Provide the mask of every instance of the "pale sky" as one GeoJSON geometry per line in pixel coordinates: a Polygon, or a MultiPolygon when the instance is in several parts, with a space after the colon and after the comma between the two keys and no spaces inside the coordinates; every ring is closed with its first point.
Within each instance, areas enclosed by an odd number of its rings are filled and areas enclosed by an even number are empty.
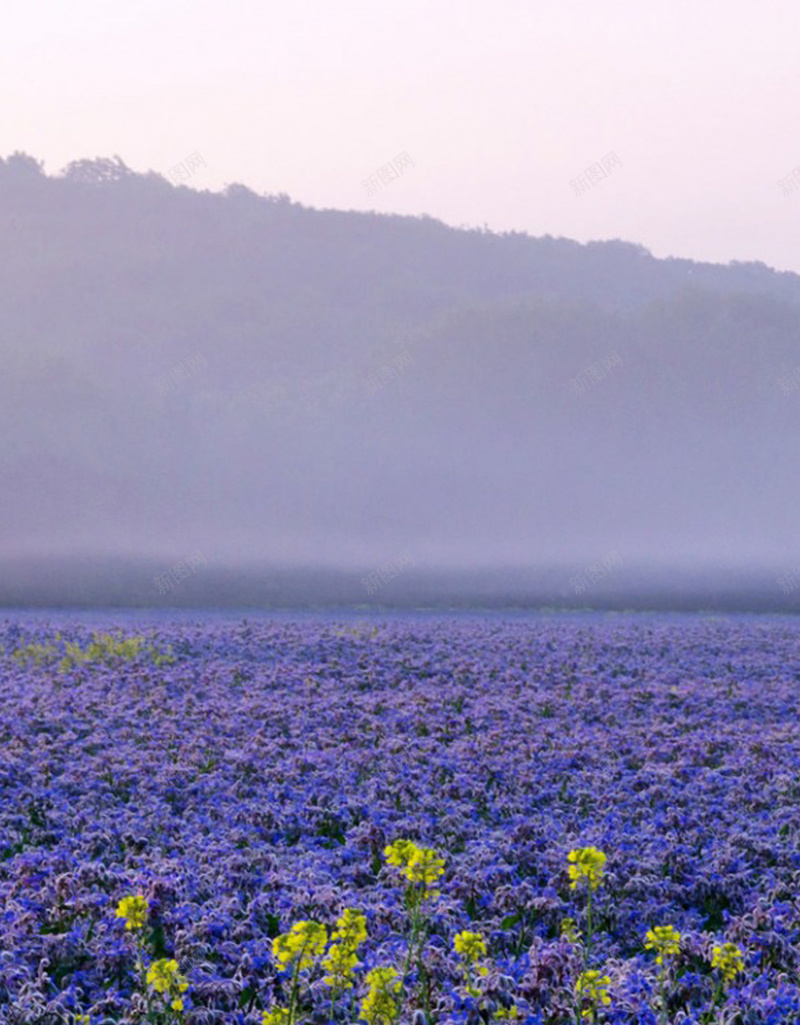
{"type": "Polygon", "coordinates": [[[135,171],[167,174],[193,153],[206,161],[192,172],[188,187],[216,191],[238,181],[258,192],[285,192],[306,206],[428,215],[452,224],[587,240],[617,238],[645,245],[653,254],[719,262],[759,260],[778,269],[800,271],[800,8],[796,0],[401,0],[395,4],[304,0],[282,5],[265,0],[137,0],[132,5],[96,0],[6,0],[0,43],[0,79],[4,100],[0,131],[0,156],[21,150],[43,161],[49,175],[73,160],[118,155],[135,171]],[[611,152],[619,159],[607,177],[576,195],[570,181],[611,152]],[[362,182],[402,152],[414,163],[369,196],[362,182]],[[798,168],[796,190],[785,196],[778,182],[798,168]]]}

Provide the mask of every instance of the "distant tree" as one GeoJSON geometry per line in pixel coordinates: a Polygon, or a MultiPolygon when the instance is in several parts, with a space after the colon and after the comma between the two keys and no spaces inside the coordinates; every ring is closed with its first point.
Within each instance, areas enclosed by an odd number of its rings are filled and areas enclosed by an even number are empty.
{"type": "Polygon", "coordinates": [[[258,200],[259,198],[258,194],[243,184],[234,182],[226,186],[224,193],[226,197],[237,199],[258,200]]]}
{"type": "Polygon", "coordinates": [[[119,156],[115,155],[112,159],[106,158],[86,159],[70,162],[62,171],[60,176],[71,181],[93,184],[103,184],[115,181],[131,176],[135,173],[126,166],[119,156]]]}
{"type": "Polygon", "coordinates": [[[290,197],[287,193],[282,192],[278,193],[264,193],[263,198],[270,202],[286,205],[292,202],[290,197]]]}
{"type": "Polygon", "coordinates": [[[44,176],[43,166],[42,162],[38,161],[33,157],[20,151],[16,151],[4,160],[0,157],[0,172],[6,181],[12,181],[17,180],[22,181],[34,178],[40,178],[44,176]]]}

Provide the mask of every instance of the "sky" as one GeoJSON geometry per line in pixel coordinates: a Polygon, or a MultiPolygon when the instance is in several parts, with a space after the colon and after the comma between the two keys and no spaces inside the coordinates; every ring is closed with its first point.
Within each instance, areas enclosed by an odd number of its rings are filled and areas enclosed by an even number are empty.
{"type": "Polygon", "coordinates": [[[431,216],[453,225],[591,240],[616,238],[643,244],[657,257],[675,256],[721,263],[759,260],[779,270],[800,271],[800,22],[796,0],[606,0],[592,3],[581,0],[405,0],[401,3],[237,0],[158,0],[125,5],[91,0],[6,0],[0,48],[0,88],[5,99],[0,127],[0,156],[21,150],[41,160],[50,175],[74,160],[117,155],[135,172],[154,170],[191,188],[217,191],[236,181],[259,193],[285,193],[305,206],[431,216]],[[594,164],[605,176],[580,177],[594,164]],[[795,185],[780,185],[798,167],[795,185]]]}

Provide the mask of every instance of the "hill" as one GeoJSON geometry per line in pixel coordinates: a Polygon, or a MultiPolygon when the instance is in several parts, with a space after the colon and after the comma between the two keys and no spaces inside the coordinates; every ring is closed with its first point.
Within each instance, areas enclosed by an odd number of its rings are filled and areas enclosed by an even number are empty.
{"type": "Polygon", "coordinates": [[[51,177],[33,157],[18,153],[0,162],[0,316],[4,356],[0,390],[0,558],[110,558],[172,564],[199,550],[209,566],[232,568],[266,563],[367,573],[405,550],[422,569],[525,567],[572,574],[614,548],[627,566],[660,565],[695,571],[700,563],[784,573],[800,561],[795,505],[800,429],[800,386],[788,377],[800,362],[800,277],[755,263],[716,265],[653,257],[641,246],[618,241],[588,243],[450,228],[431,218],[306,209],[283,195],[259,196],[240,184],[214,194],[174,186],[156,174],[134,174],[119,158],[77,162],[51,177]]]}

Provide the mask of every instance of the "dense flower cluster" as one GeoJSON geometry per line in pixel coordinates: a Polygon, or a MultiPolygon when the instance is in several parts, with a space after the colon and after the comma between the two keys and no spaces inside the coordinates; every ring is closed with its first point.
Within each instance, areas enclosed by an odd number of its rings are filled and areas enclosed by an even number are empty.
{"type": "Polygon", "coordinates": [[[591,969],[583,972],[579,975],[575,985],[576,997],[583,1017],[595,1016],[596,1010],[603,1005],[608,1005],[611,1001],[607,991],[611,980],[608,975],[602,975],[600,971],[591,969]]]}
{"type": "Polygon", "coordinates": [[[288,1025],[289,1019],[289,1013],[288,1009],[282,1007],[278,1007],[270,1011],[264,1011],[262,1018],[262,1025],[288,1025]]]}
{"type": "Polygon", "coordinates": [[[568,868],[571,888],[576,889],[581,880],[585,880],[590,891],[594,891],[599,886],[607,858],[606,854],[594,847],[588,847],[569,851],[568,858],[570,863],[568,868]]]}
{"type": "Polygon", "coordinates": [[[476,961],[481,957],[485,956],[487,952],[485,943],[481,934],[465,930],[454,936],[454,948],[464,961],[470,963],[476,961]]]}
{"type": "Polygon", "coordinates": [[[288,933],[280,935],[273,940],[273,955],[279,969],[284,970],[296,962],[300,970],[311,968],[319,956],[324,952],[327,941],[327,934],[324,926],[312,921],[302,921],[294,924],[288,933]]]}
{"type": "Polygon", "coordinates": [[[743,959],[741,951],[735,944],[729,942],[714,946],[712,956],[712,967],[719,969],[725,983],[730,983],[743,968],[743,959]]]}
{"type": "Polygon", "coordinates": [[[662,965],[666,956],[678,954],[680,947],[680,933],[672,926],[657,926],[647,932],[646,936],[645,947],[657,951],[656,964],[662,965]]]}
{"type": "Polygon", "coordinates": [[[575,919],[569,916],[565,916],[560,923],[560,934],[573,943],[577,943],[583,935],[577,927],[575,919]]]}
{"type": "Polygon", "coordinates": [[[141,929],[144,925],[146,921],[148,912],[148,902],[143,896],[139,895],[125,897],[120,901],[116,911],[117,917],[123,918],[126,923],[125,928],[129,930],[134,930],[141,929]]]}
{"type": "Polygon", "coordinates": [[[476,1025],[477,1019],[558,1025],[588,1011],[608,1025],[698,1024],[708,1020],[767,1025],[800,1021],[800,725],[797,720],[800,637],[791,617],[603,615],[400,617],[363,624],[312,616],[246,622],[216,618],[137,619],[134,629],[88,613],[86,617],[10,617],[0,624],[0,1025],[145,1022],[145,1003],[190,1025],[275,1025],[355,1022],[362,1009],[378,1025],[424,1016],[430,1025],[476,1025]]]}
{"type": "Polygon", "coordinates": [[[357,949],[367,939],[366,917],[351,909],[346,909],[337,922],[337,927],[331,938],[331,944],[322,963],[328,974],[322,980],[336,991],[352,988],[354,980],[353,971],[358,962],[357,949]]]}
{"type": "Polygon", "coordinates": [[[324,976],[323,981],[329,986],[338,990],[352,987],[354,978],[353,970],[358,962],[358,958],[355,952],[344,943],[332,944],[322,963],[328,974],[324,976]]]}
{"type": "Polygon", "coordinates": [[[158,993],[168,994],[172,1001],[170,1006],[175,1010],[183,1010],[183,1001],[180,995],[188,989],[188,984],[179,971],[176,960],[162,958],[152,963],[147,971],[146,980],[158,993]]]}
{"type": "Polygon", "coordinates": [[[438,857],[433,849],[415,847],[405,868],[405,874],[412,883],[422,883],[422,891],[425,896],[436,897],[440,895],[440,891],[432,885],[444,874],[444,860],[438,857]]]}
{"type": "Polygon", "coordinates": [[[360,1017],[369,1025],[389,1025],[397,1016],[397,1008],[396,997],[400,990],[400,983],[396,970],[390,966],[383,967],[379,966],[371,970],[366,977],[368,991],[361,1004],[360,1017]]]}

